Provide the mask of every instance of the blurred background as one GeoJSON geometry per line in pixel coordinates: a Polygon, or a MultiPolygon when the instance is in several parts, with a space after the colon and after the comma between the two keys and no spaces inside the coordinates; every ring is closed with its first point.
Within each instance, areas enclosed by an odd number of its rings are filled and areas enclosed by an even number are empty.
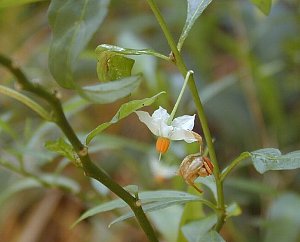
{"type": "MultiPolygon", "coordinates": [[[[243,151],[250,151],[270,147],[278,148],[284,153],[300,149],[300,5],[298,0],[274,0],[270,15],[266,17],[247,0],[220,0],[212,2],[197,21],[183,46],[182,53],[189,69],[194,70],[198,88],[215,142],[220,167],[224,168],[243,151]]],[[[84,176],[82,172],[67,160],[45,149],[45,142],[63,136],[54,125],[42,121],[32,111],[8,97],[0,95],[0,242],[66,242],[71,241],[86,242],[145,241],[145,237],[133,219],[115,225],[108,229],[108,223],[121,213],[107,213],[87,219],[70,230],[70,225],[87,209],[115,197],[100,184],[84,176]]],[[[78,134],[83,137],[100,123],[110,120],[123,102],[152,96],[163,90],[168,94],[161,96],[156,103],[146,110],[151,112],[161,105],[171,112],[184,80],[173,64],[147,56],[135,57],[134,73],[143,72],[143,82],[131,96],[107,105],[92,104],[83,100],[72,91],[60,88],[53,79],[48,69],[48,53],[51,34],[47,18],[48,0],[37,3],[8,8],[0,8],[0,52],[14,58],[30,79],[62,94],[65,110],[71,123],[78,134]]],[[[226,241],[239,242],[261,241],[266,242],[300,242],[300,170],[284,171],[272,171],[260,176],[246,160],[225,182],[226,203],[235,201],[242,207],[242,214],[227,221],[221,233],[226,241]]],[[[93,159],[107,171],[120,185],[137,184],[141,191],[165,189],[187,190],[185,183],[175,174],[182,159],[189,153],[197,153],[197,145],[173,142],[169,151],[158,164],[155,149],[155,138],[133,113],[92,141],[90,149],[93,159]]],[[[168,56],[170,49],[146,1],[111,0],[108,15],[82,55],[76,71],[79,83],[84,84],[97,82],[95,47],[104,43],[131,48],[151,48],[168,56]]],[[[176,206],[149,214],[151,221],[155,224],[162,241],[176,241],[176,231],[183,208],[176,206]]],[[[186,1],[157,1],[175,39],[179,37],[186,18],[186,1]]],[[[177,115],[196,113],[190,93],[186,90],[177,115]]],[[[14,77],[0,66],[0,81],[2,85],[15,86],[14,77]]],[[[194,130],[202,135],[201,124],[197,121],[194,130]]]]}

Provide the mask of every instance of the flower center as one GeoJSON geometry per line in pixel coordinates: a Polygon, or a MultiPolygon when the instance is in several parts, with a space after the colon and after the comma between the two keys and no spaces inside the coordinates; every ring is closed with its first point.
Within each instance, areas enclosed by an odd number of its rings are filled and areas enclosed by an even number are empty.
{"type": "Polygon", "coordinates": [[[156,144],[156,149],[160,154],[164,154],[168,149],[170,144],[170,139],[169,139],[165,137],[158,137],[156,144]]]}

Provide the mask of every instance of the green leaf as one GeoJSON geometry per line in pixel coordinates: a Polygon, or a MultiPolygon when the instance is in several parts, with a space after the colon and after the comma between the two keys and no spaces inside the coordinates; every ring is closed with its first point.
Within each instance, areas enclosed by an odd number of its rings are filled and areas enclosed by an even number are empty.
{"type": "Polygon", "coordinates": [[[98,126],[87,135],[86,140],[86,144],[88,145],[94,137],[100,133],[111,125],[126,117],[135,111],[143,107],[151,105],[157,98],[157,97],[166,92],[161,92],[150,98],[141,99],[143,100],[134,100],[127,103],[123,104],[113,118],[108,122],[106,122],[98,126]]]}
{"type": "MultiPolygon", "coordinates": [[[[175,200],[171,201],[162,201],[150,203],[143,206],[143,210],[145,213],[155,211],[157,211],[171,206],[183,204],[187,202],[187,200],[175,200]]],[[[133,212],[131,211],[119,217],[111,222],[108,226],[109,227],[110,227],[116,223],[120,222],[133,217],[135,216],[133,212]]]]}
{"type": "Polygon", "coordinates": [[[213,0],[187,0],[187,15],[185,24],[177,45],[178,50],[181,50],[181,48],[192,27],[196,20],[202,13],[205,9],[211,2],[213,0]]]}
{"type": "Polygon", "coordinates": [[[100,44],[96,49],[96,53],[99,60],[99,57],[103,51],[107,51],[117,53],[124,55],[151,55],[156,57],[161,58],[165,60],[169,60],[169,57],[165,56],[150,49],[137,49],[125,48],[117,46],[105,44],[100,44]]]}
{"type": "Polygon", "coordinates": [[[139,193],[139,197],[142,201],[144,203],[154,202],[161,201],[166,201],[179,200],[186,201],[197,200],[201,197],[193,195],[189,193],[180,191],[172,190],[160,190],[158,191],[147,191],[139,193]]]}
{"type": "Polygon", "coordinates": [[[215,179],[213,175],[205,177],[198,177],[195,181],[195,183],[200,183],[204,185],[210,189],[214,196],[215,200],[217,200],[217,195],[216,184],[215,179]]]}
{"type": "MultiPolygon", "coordinates": [[[[184,209],[182,215],[181,217],[180,215],[180,221],[179,228],[180,228],[191,221],[195,221],[196,220],[201,219],[204,217],[206,217],[206,213],[204,211],[204,207],[202,203],[188,203],[184,205],[184,209]]],[[[177,229],[176,231],[178,231],[177,236],[177,240],[173,240],[171,241],[182,242],[182,241],[186,242],[186,240],[183,234],[181,229],[177,229]]],[[[199,192],[194,189],[193,187],[189,186],[187,191],[192,194],[199,195],[199,192]]],[[[200,187],[201,189],[203,188],[201,187],[200,187]]]]}
{"type": "MultiPolygon", "coordinates": [[[[157,210],[161,209],[177,204],[181,204],[192,201],[205,201],[199,197],[185,192],[168,190],[161,190],[159,191],[147,191],[138,193],[141,203],[144,204],[143,209],[148,212],[157,210]]],[[[112,201],[101,204],[88,210],[83,214],[81,216],[72,226],[74,226],[82,220],[100,213],[113,210],[119,208],[123,208],[127,206],[125,202],[120,199],[117,199],[112,201]]],[[[112,224],[134,216],[135,215],[130,212],[120,217],[116,220],[112,222],[112,224]]]]}
{"type": "Polygon", "coordinates": [[[92,102],[104,104],[107,103],[111,103],[121,98],[123,98],[131,94],[139,85],[141,81],[140,77],[142,76],[138,75],[136,76],[132,76],[119,80],[111,82],[103,83],[95,85],[90,86],[86,86],[81,89],[78,89],[79,94],[86,99],[92,102]]]}
{"type": "Polygon", "coordinates": [[[225,242],[225,241],[220,235],[220,234],[215,231],[212,230],[210,231],[199,238],[198,238],[197,242],[225,242]]]}
{"type": "Polygon", "coordinates": [[[95,215],[100,213],[110,211],[119,208],[123,208],[127,206],[127,205],[124,201],[120,199],[117,199],[112,201],[104,203],[88,210],[84,213],[72,224],[72,228],[78,224],[78,223],[87,218],[95,215]]]}
{"type": "MultiPolygon", "coordinates": [[[[163,191],[145,192],[139,193],[139,198],[144,205],[143,205],[143,209],[145,213],[150,212],[157,211],[171,206],[185,204],[185,203],[195,201],[203,202],[207,201],[198,196],[193,195],[188,193],[177,191],[167,191],[161,190],[163,191]]],[[[134,217],[134,213],[131,211],[113,220],[109,225],[109,227],[114,224],[125,220],[134,217]]]]}
{"type": "Polygon", "coordinates": [[[255,168],[259,173],[263,173],[270,170],[288,170],[293,169],[300,168],[300,150],[296,151],[282,155],[280,151],[278,149],[268,148],[267,149],[263,149],[252,152],[251,153],[251,157],[253,164],[255,168]]]}
{"type": "Polygon", "coordinates": [[[48,15],[49,23],[53,33],[53,37],[51,42],[49,54],[49,67],[52,75],[59,85],[66,88],[75,88],[76,86],[74,79],[74,70],[78,57],[100,25],[106,15],[109,0],[78,0],[75,2],[72,0],[67,0],[63,1],[59,0],[52,0],[49,8],[48,15]]]}
{"type": "Polygon", "coordinates": [[[291,193],[285,193],[280,196],[274,201],[270,207],[267,212],[266,224],[264,230],[265,234],[263,242],[283,242],[281,241],[298,242],[299,240],[300,216],[300,198],[299,194],[291,193]]]}
{"type": "Polygon", "coordinates": [[[272,4],[272,0],[251,0],[251,2],[255,5],[266,15],[268,15],[270,12],[272,4]]]}
{"type": "Polygon", "coordinates": [[[212,215],[210,215],[204,218],[187,224],[182,227],[182,231],[188,242],[193,242],[197,241],[203,236],[210,231],[211,228],[216,224],[217,220],[217,216],[214,214],[212,215]]]}
{"type": "Polygon", "coordinates": [[[61,155],[69,159],[70,160],[74,160],[74,152],[72,147],[68,142],[67,144],[63,138],[59,138],[58,140],[54,141],[47,141],[45,144],[45,148],[49,149],[48,150],[56,152],[61,155]]]}
{"type": "Polygon", "coordinates": [[[126,77],[131,76],[131,72],[135,61],[120,54],[108,51],[102,51],[98,56],[97,71],[98,79],[103,82],[111,81],[121,79],[126,77]]]}
{"type": "Polygon", "coordinates": [[[74,193],[78,193],[80,191],[80,187],[78,183],[72,179],[69,178],[61,175],[55,174],[47,174],[43,173],[43,174],[39,176],[39,180],[40,179],[46,183],[47,183],[52,187],[58,187],[69,190],[70,191],[74,193]]]}
{"type": "Polygon", "coordinates": [[[180,221],[179,219],[173,219],[176,218],[180,218],[182,215],[183,210],[182,206],[176,206],[176,205],[164,209],[162,210],[154,211],[150,213],[147,215],[150,219],[154,226],[159,232],[161,234],[165,241],[176,241],[177,234],[175,231],[179,231],[180,221]]]}
{"type": "Polygon", "coordinates": [[[45,0],[0,0],[0,8],[14,7],[17,6],[31,3],[43,1],[45,0]]]}

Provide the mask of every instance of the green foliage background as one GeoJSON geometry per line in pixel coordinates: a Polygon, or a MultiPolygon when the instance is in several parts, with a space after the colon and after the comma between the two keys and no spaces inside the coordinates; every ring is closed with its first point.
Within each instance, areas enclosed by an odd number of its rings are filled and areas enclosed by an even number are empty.
{"type": "MultiPolygon", "coordinates": [[[[241,153],[274,146],[285,153],[300,149],[300,7],[297,0],[274,0],[269,16],[265,16],[248,1],[226,1],[213,1],[196,22],[182,47],[182,51],[187,64],[194,71],[200,93],[214,138],[221,169],[227,166],[230,161],[241,153]]],[[[115,197],[99,184],[83,176],[80,171],[65,159],[47,150],[44,146],[47,141],[58,139],[62,134],[51,124],[42,122],[38,116],[21,104],[0,95],[0,162],[3,167],[0,171],[0,241],[20,241],[30,232],[36,236],[33,241],[100,241],[143,241],[144,237],[133,221],[114,225],[108,231],[107,226],[119,212],[106,213],[79,224],[70,231],[69,227],[84,210],[115,197]],[[32,221],[40,221],[40,227],[31,229],[32,221]]],[[[60,93],[69,120],[82,138],[101,123],[109,122],[124,102],[152,96],[162,91],[166,92],[147,110],[151,112],[160,105],[171,111],[182,85],[182,78],[173,65],[151,56],[131,56],[135,61],[132,74],[144,73],[141,82],[131,95],[110,104],[90,104],[71,90],[61,89],[49,73],[48,62],[51,34],[46,13],[50,1],[39,1],[32,4],[3,8],[0,0],[0,51],[14,58],[30,79],[60,93]]],[[[300,241],[299,201],[300,179],[299,170],[268,172],[260,176],[246,161],[225,182],[226,203],[238,202],[243,211],[239,217],[230,218],[221,232],[225,240],[242,242],[261,241],[265,242],[300,241]]],[[[95,138],[89,147],[93,158],[116,180],[123,186],[136,183],[141,190],[152,190],[167,189],[186,190],[186,184],[176,175],[170,179],[164,179],[150,169],[148,161],[156,157],[154,146],[155,140],[133,114],[95,138]]],[[[154,17],[145,1],[112,0],[106,17],[83,53],[78,54],[78,60],[73,66],[76,85],[87,86],[97,83],[97,57],[94,51],[98,45],[104,43],[139,49],[150,48],[168,55],[170,50],[154,17]]],[[[165,0],[157,1],[175,38],[179,39],[186,17],[186,1],[165,0]]],[[[167,233],[171,229],[177,229],[183,210],[181,206],[174,206],[151,214],[150,219],[157,227],[162,238],[175,242],[174,234],[167,233]]],[[[163,165],[178,166],[185,154],[196,152],[197,146],[173,142],[170,150],[163,158],[163,165]]],[[[179,106],[178,115],[196,113],[190,94],[187,90],[179,106]]],[[[15,85],[14,79],[5,69],[0,69],[0,84],[12,87],[15,85]]],[[[201,209],[191,202],[190,214],[186,215],[188,220],[192,220],[191,214],[201,209]]],[[[202,133],[198,122],[194,131],[202,133]]],[[[91,93],[86,93],[90,100],[95,101],[91,93]]],[[[211,196],[209,190],[205,188],[205,196],[211,196]]]]}

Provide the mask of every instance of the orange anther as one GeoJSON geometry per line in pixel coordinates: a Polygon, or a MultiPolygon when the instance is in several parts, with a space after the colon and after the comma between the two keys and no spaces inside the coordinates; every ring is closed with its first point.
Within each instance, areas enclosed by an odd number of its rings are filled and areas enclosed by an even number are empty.
{"type": "Polygon", "coordinates": [[[158,137],[156,144],[156,149],[159,153],[164,154],[168,149],[170,144],[170,140],[168,138],[162,137],[158,137]]]}

